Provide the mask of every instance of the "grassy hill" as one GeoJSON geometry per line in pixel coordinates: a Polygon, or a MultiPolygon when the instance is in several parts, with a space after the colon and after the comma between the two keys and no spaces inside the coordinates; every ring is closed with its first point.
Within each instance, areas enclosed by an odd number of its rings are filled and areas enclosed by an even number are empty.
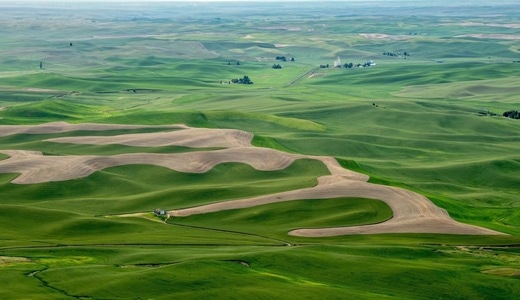
{"type": "MultiPolygon", "coordinates": [[[[393,216],[388,206],[377,199],[349,198],[293,201],[161,221],[152,214],[153,209],[175,209],[314,186],[318,177],[329,173],[321,162],[299,159],[287,168],[279,171],[259,171],[241,163],[221,164],[205,174],[182,173],[151,165],[131,165],[108,168],[81,179],[25,185],[10,183],[17,175],[0,171],[0,275],[2,299],[119,299],[123,298],[262,299],[514,299],[519,293],[520,202],[518,198],[520,171],[520,122],[499,116],[506,110],[519,110],[518,4],[505,1],[470,5],[419,2],[366,4],[356,2],[294,3],[212,3],[200,4],[164,3],[120,5],[116,4],[72,4],[68,7],[42,5],[0,4],[0,125],[33,125],[49,122],[137,124],[184,124],[195,127],[240,129],[254,134],[253,145],[293,153],[334,157],[345,167],[369,175],[371,182],[402,187],[426,196],[457,220],[509,234],[502,236],[477,236],[426,234],[390,234],[308,238],[286,235],[292,229],[359,225],[383,222],[393,216]],[[377,63],[367,68],[319,68],[334,61],[339,55],[342,63],[377,63]],[[255,84],[229,84],[232,79],[248,75],[255,84]],[[295,62],[275,60],[276,56],[295,57],[295,62]]],[[[157,132],[163,128],[36,134],[19,134],[0,137],[0,149],[41,151],[46,155],[112,155],[128,153],[175,153],[208,150],[215,148],[103,146],[52,143],[44,140],[57,137],[157,132]]]]}

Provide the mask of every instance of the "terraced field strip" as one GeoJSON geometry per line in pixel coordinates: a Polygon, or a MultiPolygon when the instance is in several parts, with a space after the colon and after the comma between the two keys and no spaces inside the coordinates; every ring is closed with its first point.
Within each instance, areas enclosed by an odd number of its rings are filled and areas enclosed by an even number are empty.
{"type": "MultiPolygon", "coordinates": [[[[237,200],[220,202],[201,206],[169,211],[170,215],[178,217],[215,212],[225,210],[245,208],[279,202],[309,199],[326,199],[344,197],[355,197],[381,200],[388,204],[393,212],[393,218],[383,223],[360,226],[293,230],[290,235],[313,237],[356,234],[397,233],[434,233],[488,235],[499,235],[503,233],[479,227],[460,223],[453,220],[445,210],[438,207],[425,197],[404,189],[368,183],[369,176],[342,168],[333,157],[311,156],[286,153],[276,150],[251,146],[252,134],[238,130],[193,128],[182,125],[172,125],[172,128],[181,129],[166,133],[132,134],[104,137],[76,137],[49,139],[54,142],[88,144],[163,145],[179,145],[191,147],[225,147],[220,150],[170,154],[140,153],[125,154],[110,156],[44,156],[41,152],[13,150],[0,150],[11,157],[0,162],[0,173],[21,173],[12,183],[25,184],[66,180],[88,176],[97,171],[110,167],[131,164],[147,164],[166,167],[180,172],[197,173],[205,173],[218,164],[233,162],[247,164],[258,170],[268,171],[285,169],[296,160],[305,158],[319,160],[326,165],[331,174],[318,178],[318,183],[315,187],[237,200]]],[[[101,130],[120,129],[121,125],[100,124],[72,125],[65,123],[51,123],[33,127],[29,126],[8,126],[7,131],[11,132],[38,133],[61,132],[76,128],[97,128],[101,130]]],[[[4,132],[1,125],[0,132],[4,132]]]]}

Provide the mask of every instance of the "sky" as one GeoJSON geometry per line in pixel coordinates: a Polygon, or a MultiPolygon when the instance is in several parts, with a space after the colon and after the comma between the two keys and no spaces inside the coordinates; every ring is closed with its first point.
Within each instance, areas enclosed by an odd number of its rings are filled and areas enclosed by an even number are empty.
{"type": "MultiPolygon", "coordinates": [[[[90,3],[101,2],[157,2],[297,2],[308,1],[330,2],[334,1],[339,2],[369,2],[372,0],[309,0],[0,0],[0,4],[3,2],[19,2],[17,3],[23,2],[27,3],[34,2],[40,3],[63,2],[72,3],[77,2],[77,3],[81,2],[85,3],[92,2],[90,3]]],[[[400,0],[404,2],[418,1],[419,0],[400,0]]]]}
{"type": "MultiPolygon", "coordinates": [[[[367,3],[374,2],[387,2],[395,4],[399,2],[409,4],[417,3],[418,4],[431,3],[433,4],[437,1],[425,0],[0,0],[0,4],[25,4],[36,3],[41,4],[50,3],[64,3],[68,4],[79,3],[110,3],[139,2],[143,3],[158,2],[197,2],[201,3],[206,2],[341,2],[345,3],[352,2],[363,2],[367,3]]],[[[518,4],[519,0],[450,0],[452,1],[443,0],[443,2],[450,3],[456,5],[460,4],[463,5],[472,5],[479,4],[477,5],[510,4],[518,4]]]]}

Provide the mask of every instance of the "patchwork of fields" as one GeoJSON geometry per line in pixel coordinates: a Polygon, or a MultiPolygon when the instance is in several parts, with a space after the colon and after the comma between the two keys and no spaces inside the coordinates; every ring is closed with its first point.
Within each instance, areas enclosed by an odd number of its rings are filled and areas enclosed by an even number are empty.
{"type": "Polygon", "coordinates": [[[120,4],[0,4],[0,275],[2,299],[110,299],[170,298],[346,299],[514,299],[520,292],[520,198],[520,121],[500,116],[506,111],[520,110],[518,29],[520,5],[505,1],[474,5],[407,3],[390,1],[374,5],[351,3],[279,3],[275,11],[270,3],[189,3],[120,4]],[[230,81],[247,75],[254,84],[235,84],[230,81]],[[165,216],[155,217],[154,209],[165,210],[165,216]]]}

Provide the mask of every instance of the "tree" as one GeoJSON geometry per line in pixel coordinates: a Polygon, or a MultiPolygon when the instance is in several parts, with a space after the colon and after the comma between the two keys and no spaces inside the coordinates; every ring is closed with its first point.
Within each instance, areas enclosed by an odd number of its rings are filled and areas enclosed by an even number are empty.
{"type": "Polygon", "coordinates": [[[506,117],[514,119],[520,119],[520,112],[518,111],[508,111],[503,113],[503,116],[506,117]]]}
{"type": "Polygon", "coordinates": [[[244,76],[244,77],[239,80],[239,82],[240,80],[242,84],[253,84],[253,83],[247,75],[244,76]]]}
{"type": "Polygon", "coordinates": [[[41,60],[39,65],[40,69],[44,68],[43,67],[43,63],[41,60]]]}
{"type": "Polygon", "coordinates": [[[292,61],[290,62],[294,62],[295,60],[293,56],[290,60],[292,61]]]}
{"type": "Polygon", "coordinates": [[[272,68],[275,69],[282,69],[282,66],[279,64],[273,64],[272,68]]]}
{"type": "Polygon", "coordinates": [[[240,84],[253,84],[253,83],[250,78],[246,75],[243,77],[238,79],[236,78],[231,80],[231,83],[240,84]]]}

